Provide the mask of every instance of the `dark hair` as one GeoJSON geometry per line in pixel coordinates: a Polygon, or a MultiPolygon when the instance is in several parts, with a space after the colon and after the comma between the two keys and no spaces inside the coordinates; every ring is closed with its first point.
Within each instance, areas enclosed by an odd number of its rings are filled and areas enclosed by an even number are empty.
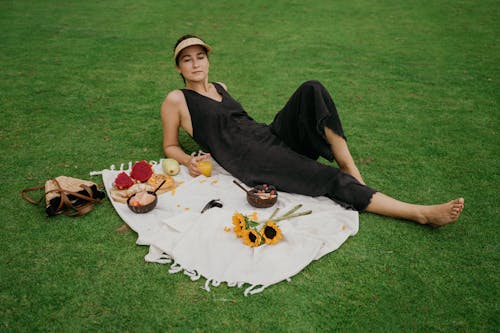
{"type": "MultiPolygon", "coordinates": [[[[187,34],[180,37],[175,44],[173,51],[175,52],[176,47],[184,40],[191,38],[197,38],[203,40],[197,36],[189,34],[187,34]]],[[[177,64],[178,66],[179,62],[180,52],[175,59],[176,66],[177,64]]],[[[205,50],[205,52],[208,56],[208,51],[204,46],[200,46],[205,50]]]]}

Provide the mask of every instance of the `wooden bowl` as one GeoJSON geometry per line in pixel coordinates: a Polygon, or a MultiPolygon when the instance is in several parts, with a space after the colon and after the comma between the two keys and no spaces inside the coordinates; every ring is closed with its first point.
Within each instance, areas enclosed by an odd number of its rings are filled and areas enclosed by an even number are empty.
{"type": "Polygon", "coordinates": [[[253,188],[247,192],[247,199],[248,203],[254,207],[259,208],[267,208],[272,207],[277,201],[278,197],[278,193],[276,190],[276,194],[274,197],[266,198],[262,198],[256,194],[258,190],[255,187],[253,188]]]}
{"type": "Polygon", "coordinates": [[[148,191],[149,194],[151,194],[155,197],[154,201],[146,205],[140,206],[134,206],[130,205],[130,201],[137,193],[128,198],[127,203],[128,207],[135,213],[141,214],[149,212],[155,208],[157,204],[158,200],[157,194],[151,191],[148,191]]]}

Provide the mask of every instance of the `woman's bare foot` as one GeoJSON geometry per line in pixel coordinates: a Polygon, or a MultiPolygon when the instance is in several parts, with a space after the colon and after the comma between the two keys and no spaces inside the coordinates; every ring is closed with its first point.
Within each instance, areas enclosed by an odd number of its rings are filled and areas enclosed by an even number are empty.
{"type": "Polygon", "coordinates": [[[435,205],[418,205],[406,203],[390,197],[380,192],[376,192],[372,197],[371,201],[366,210],[368,212],[390,217],[414,221],[421,224],[425,224],[436,227],[440,227],[457,221],[464,207],[464,198],[459,198],[446,203],[435,205]]]}
{"type": "Polygon", "coordinates": [[[438,205],[426,206],[422,206],[422,218],[418,221],[423,224],[427,224],[434,227],[439,227],[456,222],[458,219],[464,207],[464,198],[459,198],[443,204],[438,205]]]}

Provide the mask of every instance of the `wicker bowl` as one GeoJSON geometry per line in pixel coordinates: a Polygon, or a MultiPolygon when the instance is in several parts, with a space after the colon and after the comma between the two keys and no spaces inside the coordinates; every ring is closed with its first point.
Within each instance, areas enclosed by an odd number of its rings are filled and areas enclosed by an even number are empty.
{"type": "Polygon", "coordinates": [[[268,198],[262,198],[256,194],[258,190],[255,188],[253,188],[247,192],[247,199],[248,203],[254,207],[259,208],[265,208],[272,207],[277,201],[278,197],[278,193],[276,190],[276,194],[274,197],[268,198]]]}
{"type": "Polygon", "coordinates": [[[130,205],[130,201],[137,193],[128,198],[127,202],[127,206],[135,213],[141,214],[149,212],[155,208],[157,204],[158,200],[157,194],[151,191],[148,191],[148,193],[154,195],[155,198],[154,201],[146,205],[140,206],[134,206],[130,205]]]}

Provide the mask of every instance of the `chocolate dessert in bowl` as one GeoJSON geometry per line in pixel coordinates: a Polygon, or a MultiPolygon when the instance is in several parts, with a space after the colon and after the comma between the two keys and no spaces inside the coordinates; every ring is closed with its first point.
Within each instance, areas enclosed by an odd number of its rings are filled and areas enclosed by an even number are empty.
{"type": "Polygon", "coordinates": [[[268,208],[273,206],[277,201],[278,197],[278,193],[276,189],[273,185],[265,184],[258,185],[248,190],[241,184],[235,180],[232,181],[243,190],[247,193],[247,199],[248,203],[254,207],[259,208],[268,208]]]}

